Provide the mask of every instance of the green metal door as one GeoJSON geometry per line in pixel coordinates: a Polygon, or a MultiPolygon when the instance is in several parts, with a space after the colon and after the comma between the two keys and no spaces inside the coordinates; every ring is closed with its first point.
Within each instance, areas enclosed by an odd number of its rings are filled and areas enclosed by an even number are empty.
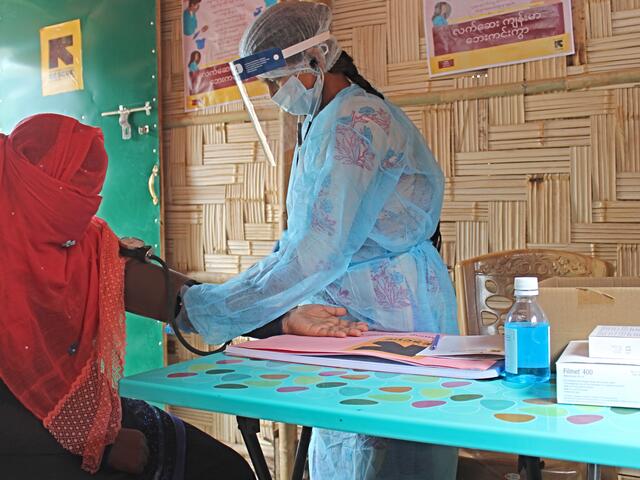
{"type": "MultiPolygon", "coordinates": [[[[158,187],[158,178],[150,178],[159,166],[159,155],[157,37],[157,0],[0,0],[0,132],[8,133],[23,117],[40,112],[62,113],[103,129],[109,165],[99,216],[107,220],[118,236],[133,236],[141,238],[158,249],[160,236],[160,207],[153,202],[150,191],[158,187]],[[70,60],[77,43],[81,43],[81,57],[72,59],[77,63],[81,60],[83,89],[43,96],[41,69],[56,66],[64,67],[70,60]],[[70,21],[79,20],[81,42],[65,37],[45,42],[52,63],[41,63],[41,28],[70,21]],[[146,101],[151,107],[149,116],[143,111],[130,114],[131,138],[123,141],[119,115],[101,116],[103,112],[117,111],[120,105],[126,108],[141,107],[146,101]]],[[[129,316],[127,320],[127,352],[126,375],[161,366],[163,362],[162,329],[158,322],[129,316]]]]}

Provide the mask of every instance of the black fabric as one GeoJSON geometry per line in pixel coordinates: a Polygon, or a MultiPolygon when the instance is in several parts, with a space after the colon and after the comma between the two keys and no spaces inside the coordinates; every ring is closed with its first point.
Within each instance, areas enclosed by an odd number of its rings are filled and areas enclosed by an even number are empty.
{"type": "MultiPolygon", "coordinates": [[[[283,334],[282,316],[270,322],[265,325],[245,334],[246,336],[258,339],[262,339],[283,334]]],[[[192,333],[196,331],[183,310],[182,291],[177,295],[175,312],[176,326],[182,330],[180,331],[192,333]]],[[[183,284],[188,287],[201,284],[193,279],[183,284]]]]}
{"type": "Polygon", "coordinates": [[[438,222],[436,229],[430,240],[438,252],[441,253],[442,241],[440,226],[440,222],[438,222]]]}
{"type": "MultiPolygon", "coordinates": [[[[63,449],[42,425],[40,421],[21,405],[4,384],[0,380],[0,424],[2,428],[0,435],[0,479],[5,480],[147,480],[149,471],[139,476],[110,471],[104,468],[92,475],[80,469],[81,459],[63,449]]],[[[254,480],[255,477],[248,464],[238,453],[192,426],[185,423],[186,433],[186,455],[185,480],[227,479],[232,480],[254,480]]],[[[144,402],[123,400],[123,425],[129,428],[138,427],[144,430],[141,424],[148,423],[151,410],[146,410],[144,402]]],[[[160,455],[158,439],[149,438],[149,428],[144,432],[147,437],[152,457],[160,455]]],[[[155,424],[163,438],[168,434],[165,430],[167,414],[160,412],[165,421],[155,424]]],[[[163,457],[170,454],[163,452],[163,457]]],[[[169,440],[164,438],[165,443],[169,440]]]]}
{"type": "Polygon", "coordinates": [[[262,339],[278,335],[282,335],[283,333],[282,317],[281,317],[259,328],[245,334],[246,336],[258,339],[262,339]]]}

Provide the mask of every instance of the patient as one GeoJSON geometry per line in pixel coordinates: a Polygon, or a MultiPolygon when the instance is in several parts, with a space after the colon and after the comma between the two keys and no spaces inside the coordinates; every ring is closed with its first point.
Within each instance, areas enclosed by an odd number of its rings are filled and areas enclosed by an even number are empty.
{"type": "MultiPolygon", "coordinates": [[[[44,114],[31,117],[20,123],[9,136],[0,135],[0,303],[4,315],[0,316],[0,420],[3,430],[0,440],[0,461],[2,479],[202,479],[207,478],[254,479],[253,471],[240,455],[194,427],[147,403],[118,397],[118,382],[122,375],[125,344],[125,285],[134,310],[156,318],[162,318],[163,309],[145,304],[145,295],[129,285],[147,277],[158,279],[158,271],[130,263],[125,276],[125,261],[119,254],[119,240],[105,222],[94,216],[102,199],[99,195],[108,165],[101,132],[62,115],[44,114]]],[[[253,332],[258,337],[280,332],[345,335],[349,333],[336,316],[343,312],[319,306],[308,306],[253,332]]],[[[149,294],[160,305],[165,305],[164,288],[149,294]]],[[[186,278],[174,273],[178,290],[186,278]]]]}

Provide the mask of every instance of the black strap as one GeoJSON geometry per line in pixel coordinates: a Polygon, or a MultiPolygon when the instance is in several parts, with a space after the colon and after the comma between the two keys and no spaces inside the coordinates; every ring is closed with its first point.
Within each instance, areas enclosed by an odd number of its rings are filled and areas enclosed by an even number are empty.
{"type": "Polygon", "coordinates": [[[152,260],[158,263],[163,268],[165,279],[165,292],[167,304],[167,320],[179,342],[190,352],[199,356],[206,356],[223,351],[230,342],[225,343],[220,347],[212,351],[198,349],[190,344],[184,337],[177,326],[175,320],[176,303],[177,297],[172,297],[171,276],[169,268],[165,261],[155,255],[148,255],[149,260],[152,260]]]}
{"type": "Polygon", "coordinates": [[[442,242],[442,238],[440,228],[440,222],[438,222],[436,229],[430,240],[438,252],[441,253],[442,242]]]}

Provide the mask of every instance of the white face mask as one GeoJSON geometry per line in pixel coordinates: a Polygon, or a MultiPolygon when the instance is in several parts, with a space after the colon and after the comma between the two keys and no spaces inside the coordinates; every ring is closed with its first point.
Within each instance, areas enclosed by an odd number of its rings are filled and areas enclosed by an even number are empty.
{"type": "Polygon", "coordinates": [[[272,99],[282,110],[293,115],[315,115],[319,108],[321,101],[324,76],[322,73],[317,74],[316,80],[312,88],[308,89],[304,86],[297,76],[290,77],[285,83],[275,94],[272,99]]]}

